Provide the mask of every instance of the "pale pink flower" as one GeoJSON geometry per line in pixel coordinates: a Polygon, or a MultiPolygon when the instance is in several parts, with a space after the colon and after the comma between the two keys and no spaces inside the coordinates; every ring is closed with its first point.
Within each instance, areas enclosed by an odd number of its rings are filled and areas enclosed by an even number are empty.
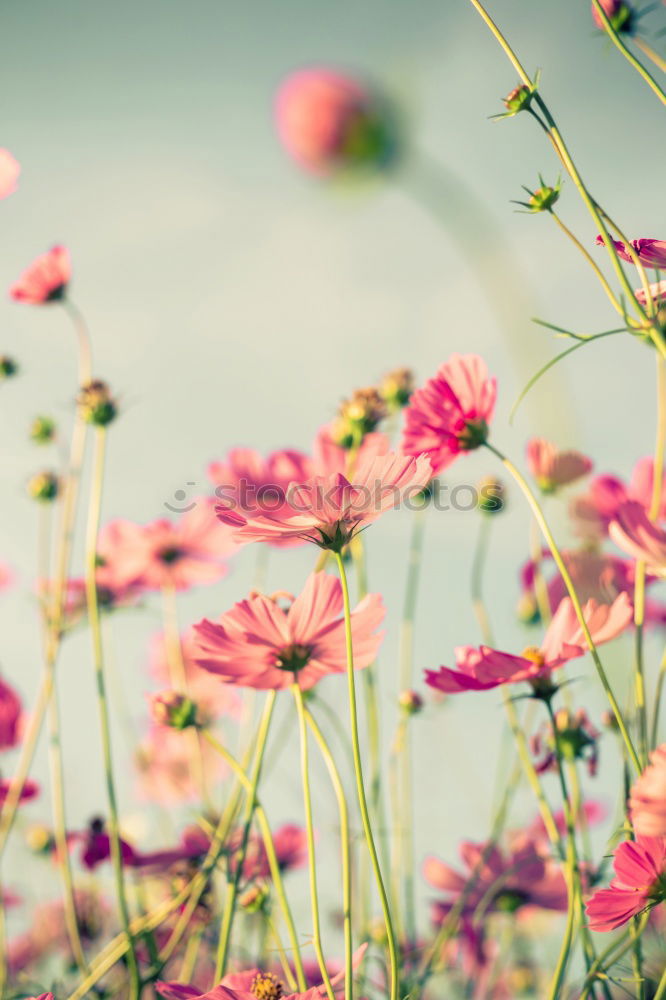
{"type": "Polygon", "coordinates": [[[346,449],[335,442],[331,433],[331,425],[327,424],[318,431],[313,447],[313,459],[314,471],[317,475],[328,476],[335,474],[342,474],[348,478],[353,477],[355,467],[360,463],[366,462],[372,457],[387,454],[390,450],[390,439],[384,433],[377,431],[371,432],[365,435],[358,449],[346,449]]]}
{"type": "Polygon", "coordinates": [[[0,562],[0,592],[4,590],[9,589],[14,582],[15,577],[13,571],[7,564],[0,562]]]}
{"type": "Polygon", "coordinates": [[[621,505],[609,527],[609,535],[620,548],[634,559],[645,562],[648,569],[659,576],[666,576],[666,532],[649,519],[644,506],[636,501],[628,501],[621,505]]]}
{"type": "MultiPolygon", "coordinates": [[[[168,805],[196,801],[200,796],[201,790],[198,783],[199,771],[199,762],[193,759],[192,743],[183,732],[162,726],[151,726],[145,739],[138,749],[136,757],[139,791],[144,799],[168,805]]],[[[218,782],[227,769],[221,757],[206,741],[200,741],[201,753],[206,783],[218,782]]]]}
{"type": "Polygon", "coordinates": [[[590,473],[593,466],[592,461],[586,456],[576,451],[560,451],[550,442],[542,438],[533,438],[527,444],[527,463],[531,474],[542,492],[547,493],[553,493],[560,487],[568,485],[590,473]]]}
{"type": "Polygon", "coordinates": [[[629,802],[632,824],[636,833],[648,837],[666,837],[666,742],[650,753],[650,763],[635,781],[631,789],[629,802]]]}
{"type": "Polygon", "coordinates": [[[636,841],[624,841],[614,851],[614,868],[617,876],[610,884],[609,888],[596,891],[585,906],[590,928],[596,931],[610,931],[620,926],[649,906],[661,902],[665,896],[666,854],[666,840],[662,837],[647,837],[638,835],[636,841]]]}
{"type": "Polygon", "coordinates": [[[306,540],[325,548],[339,551],[363,528],[376,520],[381,514],[420,492],[431,477],[430,463],[426,457],[414,458],[389,453],[381,455],[369,455],[358,461],[350,480],[340,473],[314,477],[289,489],[286,505],[272,514],[267,512],[244,515],[226,505],[218,504],[216,510],[219,519],[234,528],[234,538],[239,542],[296,539],[306,540]]]}
{"type": "Polygon", "coordinates": [[[369,165],[380,166],[388,161],[393,151],[390,123],[384,106],[366,85],[346,74],[322,67],[293,72],[282,84],[278,92],[275,105],[278,134],[287,151],[301,167],[314,174],[326,175],[342,168],[369,165]]]}
{"type": "Polygon", "coordinates": [[[6,750],[17,746],[21,738],[22,706],[20,698],[12,687],[0,678],[0,750],[6,750]]]}
{"type": "MultiPolygon", "coordinates": [[[[641,263],[646,267],[657,269],[666,269],[666,241],[652,238],[641,238],[632,241],[632,247],[641,263]]],[[[626,262],[633,263],[632,257],[623,241],[613,241],[618,256],[626,262]]],[[[596,240],[597,244],[604,245],[603,237],[599,235],[596,240]]]]}
{"type": "Polygon", "coordinates": [[[489,377],[485,362],[479,356],[454,354],[425,385],[413,394],[405,411],[406,422],[403,437],[403,449],[406,454],[416,455],[425,454],[430,458],[434,476],[451,464],[461,453],[479,447],[486,439],[496,400],[496,379],[489,377]]]}
{"type": "MultiPolygon", "coordinates": [[[[236,605],[215,623],[205,619],[194,627],[195,643],[198,647],[197,663],[230,684],[261,689],[283,689],[297,682],[301,690],[308,690],[329,674],[346,672],[346,660],[342,589],[337,577],[321,572],[310,575],[301,594],[284,610],[276,600],[257,593],[236,605]]],[[[384,617],[385,611],[380,594],[369,594],[358,604],[351,617],[355,668],[366,668],[373,660],[384,636],[376,631],[384,617]]]]}
{"type": "MultiPolygon", "coordinates": [[[[649,291],[649,296],[651,300],[657,302],[666,299],[666,278],[659,281],[648,285],[649,291]]],[[[649,300],[643,287],[635,290],[636,299],[640,304],[645,306],[649,300]]]]}
{"type": "MultiPolygon", "coordinates": [[[[437,671],[426,670],[426,682],[438,690],[448,694],[472,690],[488,690],[503,684],[525,681],[535,684],[542,682],[549,684],[549,673],[570,660],[584,655],[587,651],[587,645],[571,600],[564,597],[549,625],[540,648],[529,648],[520,656],[498,651],[487,646],[478,647],[462,646],[455,649],[457,669],[442,667],[437,671]]],[[[633,619],[633,610],[628,595],[624,592],[610,605],[599,605],[593,598],[584,605],[583,612],[589,630],[596,645],[609,641],[623,632],[633,619]]]]}
{"type": "MultiPolygon", "coordinates": [[[[220,684],[219,680],[198,665],[195,660],[199,648],[193,628],[188,630],[181,635],[181,652],[188,694],[197,707],[197,715],[208,722],[223,716],[238,720],[242,710],[242,699],[239,693],[229,685],[220,684]]],[[[159,633],[152,638],[150,650],[150,672],[158,683],[165,685],[173,682],[164,633],[159,633]]]]}
{"type": "Polygon", "coordinates": [[[6,148],[0,148],[0,199],[4,199],[16,191],[18,178],[21,171],[21,167],[19,163],[11,153],[6,148]]]}
{"type": "MultiPolygon", "coordinates": [[[[634,500],[642,504],[646,510],[650,508],[652,501],[654,474],[654,459],[647,455],[636,462],[628,484],[616,476],[610,475],[595,476],[591,481],[587,492],[574,498],[569,509],[579,534],[595,539],[602,538],[607,534],[609,524],[615,517],[621,505],[628,500],[634,500]]],[[[666,475],[662,475],[662,484],[659,514],[659,519],[666,517],[666,475]]]]}
{"type": "Polygon", "coordinates": [[[71,277],[71,267],[69,251],[65,247],[58,245],[34,260],[10,289],[10,297],[16,301],[39,305],[61,300],[64,296],[71,277]]]}

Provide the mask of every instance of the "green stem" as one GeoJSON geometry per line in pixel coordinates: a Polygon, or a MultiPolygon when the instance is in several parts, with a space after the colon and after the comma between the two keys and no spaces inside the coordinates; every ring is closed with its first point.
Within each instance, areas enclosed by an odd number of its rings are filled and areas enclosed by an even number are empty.
{"type": "Polygon", "coordinates": [[[641,771],[640,762],[618,703],[614,694],[583,613],[582,607],[572,579],[538,502],[525,479],[513,463],[489,442],[484,445],[501,461],[512,476],[523,493],[537,521],[565,585],[596,668],[600,680],[611,706],[630,759],[637,772],[641,771]]]}
{"type": "Polygon", "coordinates": [[[654,709],[651,739],[651,748],[657,747],[658,741],[660,708],[664,683],[666,679],[666,648],[662,655],[654,698],[654,709]]]}
{"type": "Polygon", "coordinates": [[[100,518],[104,471],[106,432],[104,427],[96,427],[95,434],[91,490],[86,539],[86,597],[93,647],[93,654],[100,719],[100,727],[109,815],[108,826],[111,852],[121,923],[129,944],[128,961],[130,981],[129,994],[130,1000],[137,1000],[141,992],[141,982],[134,941],[130,929],[130,918],[125,883],[112,755],[110,730],[105,678],[104,656],[96,580],[97,562],[97,542],[100,518]]]}
{"type": "Polygon", "coordinates": [[[313,943],[323,981],[329,1000],[335,1000],[333,989],[328,972],[322,946],[316,866],[315,842],[310,785],[307,727],[303,696],[298,683],[293,683],[292,689],[298,717],[301,752],[301,769],[308,850],[308,863],[311,907],[313,926],[313,943]]]}
{"type": "Polygon", "coordinates": [[[624,43],[620,35],[616,30],[599,0],[592,0],[594,9],[603,23],[606,31],[615,46],[629,63],[639,74],[662,103],[666,105],[666,95],[655,79],[624,43]]]}
{"type": "Polygon", "coordinates": [[[587,249],[556,213],[551,209],[550,214],[557,224],[562,232],[567,236],[582,255],[595,274],[613,307],[621,316],[625,317],[625,311],[622,305],[618,300],[611,288],[605,276],[592,256],[587,249]]]}
{"type": "Polygon", "coordinates": [[[358,800],[364,832],[382,908],[386,928],[389,951],[391,975],[390,1000],[398,1000],[399,992],[399,973],[397,944],[387,895],[371,827],[364,784],[359,734],[354,671],[353,646],[349,592],[344,563],[340,553],[335,553],[343,594],[347,664],[348,688],[351,732],[358,800]]]}

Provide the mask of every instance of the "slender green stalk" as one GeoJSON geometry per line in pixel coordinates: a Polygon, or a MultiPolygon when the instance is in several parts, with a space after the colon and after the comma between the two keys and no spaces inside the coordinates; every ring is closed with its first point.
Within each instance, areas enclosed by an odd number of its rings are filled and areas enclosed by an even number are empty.
{"type": "Polygon", "coordinates": [[[128,941],[128,968],[130,980],[129,993],[130,1000],[137,1000],[141,992],[140,976],[134,941],[130,928],[130,917],[125,884],[112,754],[109,718],[105,678],[104,655],[96,579],[97,563],[97,542],[101,510],[105,457],[106,431],[104,427],[95,427],[95,433],[91,490],[86,537],[85,574],[87,609],[93,645],[93,654],[100,719],[100,728],[109,814],[108,825],[111,852],[121,924],[128,941]]]}
{"type": "Polygon", "coordinates": [[[220,932],[215,971],[215,984],[219,981],[226,972],[232,928],[236,909],[236,904],[251,828],[256,806],[256,798],[267,741],[275,704],[276,691],[270,691],[267,698],[257,736],[257,742],[250,789],[247,795],[244,822],[240,848],[235,859],[235,872],[227,891],[220,932]]]}
{"type": "Polygon", "coordinates": [[[653,997],[653,1000],[663,1000],[666,996],[666,968],[665,968],[660,979],[657,989],[653,997]]]}
{"type": "Polygon", "coordinates": [[[513,463],[489,442],[484,445],[501,461],[512,476],[523,493],[536,519],[553,556],[553,558],[563,580],[591,654],[600,680],[615,716],[616,720],[630,759],[637,772],[641,771],[640,762],[618,703],[614,694],[583,613],[582,607],[572,579],[539,504],[525,479],[513,463]]]}
{"type": "Polygon", "coordinates": [[[335,551],[335,555],[343,593],[347,663],[348,688],[351,732],[358,800],[364,832],[382,908],[388,940],[391,973],[390,1000],[399,1000],[399,973],[397,943],[390,908],[375,844],[368,810],[363,773],[359,734],[354,672],[353,645],[349,592],[344,563],[340,553],[335,551]]]}
{"type": "Polygon", "coordinates": [[[624,317],[625,311],[623,307],[612,290],[605,276],[592,256],[586,248],[570,229],[566,225],[556,212],[551,209],[550,214],[561,230],[574,245],[583,256],[588,264],[592,269],[613,307],[618,313],[624,317]]]}
{"type": "Polygon", "coordinates": [[[308,850],[308,864],[310,888],[310,897],[313,927],[313,943],[323,981],[329,1000],[335,1000],[333,989],[328,972],[322,946],[316,866],[315,842],[310,785],[307,726],[303,696],[298,683],[293,683],[292,689],[298,717],[301,752],[301,769],[308,850]]]}
{"type": "Polygon", "coordinates": [[[601,20],[607,33],[616,47],[630,64],[639,74],[662,103],[666,106],[666,95],[657,82],[648,71],[625,44],[618,32],[615,28],[599,0],[592,0],[594,9],[601,20]]]}
{"type": "MultiPolygon", "coordinates": [[[[627,929],[620,937],[615,940],[596,958],[586,976],[583,991],[580,996],[580,1000],[587,1000],[595,981],[602,978],[602,970],[619,961],[633,946],[632,934],[627,929]]],[[[646,927],[649,915],[645,912],[640,919],[639,929],[641,933],[646,927]]]]}
{"type": "Polygon", "coordinates": [[[661,658],[654,700],[653,723],[652,723],[651,746],[652,748],[656,747],[659,741],[659,722],[660,708],[664,684],[666,677],[666,648],[661,658]]]}

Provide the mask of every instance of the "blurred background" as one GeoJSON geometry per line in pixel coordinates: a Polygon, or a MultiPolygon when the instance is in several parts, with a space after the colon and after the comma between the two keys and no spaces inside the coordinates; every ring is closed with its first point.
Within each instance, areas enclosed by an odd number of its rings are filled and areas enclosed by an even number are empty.
{"type": "MultiPolygon", "coordinates": [[[[544,378],[510,427],[507,413],[528,377],[567,343],[529,321],[532,315],[586,334],[616,326],[615,316],[584,262],[547,217],[516,213],[523,186],[556,181],[559,167],[544,137],[528,116],[492,123],[517,79],[504,56],[466,0],[366,0],[353,4],[146,0],[140,4],[34,0],[3,5],[0,42],[4,80],[2,144],[23,164],[19,191],[1,205],[0,286],[7,288],[34,257],[58,241],[72,249],[72,295],[93,331],[95,374],[108,380],[121,399],[122,416],[112,428],[104,516],[146,521],[165,515],[177,489],[192,495],[206,490],[205,466],[235,446],[309,448],[318,426],[330,420],[342,398],[397,366],[408,365],[422,382],[454,351],[481,353],[499,380],[500,401],[492,439],[520,462],[528,436],[542,434],[592,454],[598,470],[628,475],[635,460],[652,449],[654,424],[653,355],[633,342],[610,337],[577,353],[544,378]],[[343,186],[307,176],[287,157],[276,136],[273,109],[276,88],[293,69],[322,64],[360,74],[385,92],[401,113],[405,151],[401,168],[387,177],[343,186]],[[473,248],[473,262],[460,251],[460,234],[473,248]]],[[[663,169],[666,141],[656,126],[657,100],[593,27],[587,0],[492,0],[490,8],[530,72],[542,67],[542,88],[590,187],[630,236],[664,237],[663,169]]],[[[0,300],[0,350],[17,358],[22,374],[3,386],[0,400],[3,491],[0,554],[16,571],[19,585],[0,599],[0,665],[30,705],[40,674],[40,647],[34,591],[37,513],[24,484],[45,459],[28,441],[28,424],[37,413],[53,414],[67,434],[75,389],[74,341],[61,309],[23,307],[0,300]]],[[[497,790],[497,749],[504,718],[497,692],[432,704],[416,721],[416,851],[453,859],[460,838],[485,839],[497,790]]],[[[416,672],[452,661],[453,645],[480,641],[469,600],[470,565],[479,522],[476,512],[430,512],[416,634],[416,672]]],[[[160,626],[159,601],[144,613],[120,613],[112,620],[115,669],[114,735],[125,829],[156,845],[168,842],[193,814],[170,811],[171,830],[140,805],[132,769],[132,734],[146,729],[147,643],[160,626]]],[[[88,634],[82,629],[68,640],[59,664],[70,826],[80,828],[105,806],[88,634]]],[[[367,532],[370,586],[384,595],[390,615],[380,663],[384,739],[388,746],[396,720],[397,642],[410,524],[409,512],[395,512],[367,532]]],[[[486,585],[498,646],[517,651],[540,636],[517,623],[518,567],[527,556],[529,519],[522,498],[509,486],[509,507],[493,531],[486,585]]],[[[223,583],[188,593],[181,601],[182,624],[219,614],[248,593],[257,556],[249,547],[238,555],[223,583]]],[[[274,763],[263,793],[272,822],[303,821],[293,741],[274,763]]],[[[298,591],[314,560],[312,550],[272,552],[266,588],[298,591]]],[[[605,736],[593,792],[611,811],[596,840],[600,851],[614,827],[612,787],[617,773],[613,737],[605,736]]],[[[563,184],[561,214],[603,266],[605,258],[571,182],[563,184]]],[[[314,784],[322,855],[334,850],[336,808],[323,777],[314,784]]],[[[603,704],[589,663],[578,661],[574,697],[598,723],[603,704]]],[[[488,454],[458,461],[446,482],[471,483],[495,469],[488,454]]],[[[45,870],[22,871],[20,888],[28,903],[45,898],[45,870]]],[[[630,654],[620,646],[606,657],[621,694],[630,654]]],[[[20,825],[51,818],[47,795],[22,811],[20,825]]],[[[517,798],[511,826],[531,820],[535,811],[526,791],[517,798]]],[[[324,682],[321,695],[344,713],[344,684],[324,682]]],[[[550,511],[563,544],[571,540],[557,502],[550,511]]],[[[34,773],[47,782],[44,746],[34,773]]],[[[322,874],[333,891],[335,871],[322,874]]]]}

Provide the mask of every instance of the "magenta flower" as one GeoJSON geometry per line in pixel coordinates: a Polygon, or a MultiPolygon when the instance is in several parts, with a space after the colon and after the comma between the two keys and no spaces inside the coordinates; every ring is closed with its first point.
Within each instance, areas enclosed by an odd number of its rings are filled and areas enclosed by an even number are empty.
{"type": "MultiPolygon", "coordinates": [[[[80,857],[81,864],[87,869],[92,871],[104,862],[111,858],[111,842],[105,827],[104,821],[97,816],[90,823],[85,832],[77,836],[82,840],[82,847],[80,857]]],[[[129,843],[121,839],[120,843],[122,860],[124,865],[133,866],[137,857],[135,850],[129,843]]]]}
{"type": "Polygon", "coordinates": [[[609,527],[610,536],[620,548],[634,559],[645,562],[649,570],[659,576],[666,576],[666,532],[649,519],[644,506],[636,501],[628,501],[621,505],[609,527]]]}
{"type": "Polygon", "coordinates": [[[0,147],[0,199],[4,199],[16,191],[18,178],[21,171],[20,165],[13,155],[6,149],[0,147]]]}
{"type": "Polygon", "coordinates": [[[496,400],[496,379],[489,377],[485,362],[479,356],[454,354],[439,369],[436,376],[413,394],[405,411],[406,423],[403,438],[403,447],[405,454],[417,455],[426,454],[430,459],[434,476],[451,464],[461,453],[480,447],[486,439],[496,400]]]}
{"type": "MultiPolygon", "coordinates": [[[[283,871],[301,868],[307,861],[307,842],[305,828],[293,824],[286,824],[276,829],[272,836],[279,869],[283,871]]],[[[253,833],[249,838],[243,870],[244,877],[248,880],[269,878],[271,874],[270,866],[262,837],[253,833]]],[[[240,847],[242,840],[242,831],[238,830],[232,835],[228,846],[232,871],[236,869],[234,854],[240,847]]]]}
{"type": "Polygon", "coordinates": [[[248,541],[307,540],[323,548],[339,551],[363,528],[373,522],[384,512],[397,506],[402,501],[418,494],[431,478],[430,463],[424,455],[416,459],[392,453],[381,455],[369,455],[358,461],[350,479],[339,473],[326,476],[315,476],[300,485],[294,485],[289,489],[285,505],[274,513],[264,512],[244,515],[233,509],[233,505],[217,504],[216,511],[219,519],[234,528],[233,537],[238,542],[248,541]]]}
{"type": "MultiPolygon", "coordinates": [[[[584,655],[587,651],[587,645],[571,600],[564,597],[547,629],[540,648],[527,648],[521,656],[501,652],[486,646],[476,648],[469,646],[457,647],[455,651],[457,670],[441,666],[438,671],[426,670],[426,681],[431,687],[448,694],[474,690],[488,690],[504,684],[525,681],[539,685],[542,681],[548,686],[550,673],[570,660],[584,655]]],[[[585,619],[596,646],[617,637],[632,622],[633,610],[628,595],[624,592],[610,605],[599,604],[591,598],[582,609],[585,619]]]]}
{"type": "Polygon", "coordinates": [[[542,438],[534,438],[529,441],[527,447],[527,462],[530,473],[543,493],[553,493],[559,488],[570,484],[587,475],[592,470],[593,464],[589,458],[576,451],[560,451],[550,442],[542,438]]]}
{"type": "Polygon", "coordinates": [[[12,687],[0,678],[0,750],[6,750],[17,746],[21,738],[22,706],[19,696],[12,687]]]}
{"type": "MultiPolygon", "coordinates": [[[[657,269],[666,269],[666,241],[652,238],[640,238],[632,241],[632,247],[637,257],[645,267],[657,269]]],[[[612,241],[618,256],[626,262],[634,263],[625,243],[621,241],[612,241]]],[[[596,240],[597,244],[604,245],[603,237],[599,235],[596,240]]]]}
{"type": "Polygon", "coordinates": [[[632,824],[637,834],[648,837],[666,837],[666,742],[655,749],[650,755],[650,763],[635,781],[631,789],[629,802],[632,824]]]}
{"type": "Polygon", "coordinates": [[[661,837],[647,837],[638,835],[636,840],[622,842],[614,851],[614,868],[617,876],[610,884],[609,888],[596,891],[585,906],[590,928],[596,931],[610,931],[620,926],[649,906],[660,903],[666,895],[666,840],[661,837]]]}
{"type": "MultiPolygon", "coordinates": [[[[284,689],[297,682],[302,691],[308,690],[329,674],[346,672],[344,620],[340,617],[343,609],[342,588],[337,578],[322,572],[310,575],[301,594],[285,610],[280,606],[277,594],[274,599],[258,593],[237,604],[215,623],[205,619],[194,627],[197,663],[230,684],[261,689],[284,689]]],[[[370,594],[363,599],[351,614],[355,667],[361,669],[373,662],[383,636],[375,631],[384,618],[385,611],[380,594],[370,594]]]]}
{"type": "Polygon", "coordinates": [[[10,297],[16,301],[37,305],[41,305],[60,300],[64,297],[71,275],[71,267],[69,251],[63,246],[58,245],[39,257],[21,274],[19,279],[9,290],[10,297]]]}

